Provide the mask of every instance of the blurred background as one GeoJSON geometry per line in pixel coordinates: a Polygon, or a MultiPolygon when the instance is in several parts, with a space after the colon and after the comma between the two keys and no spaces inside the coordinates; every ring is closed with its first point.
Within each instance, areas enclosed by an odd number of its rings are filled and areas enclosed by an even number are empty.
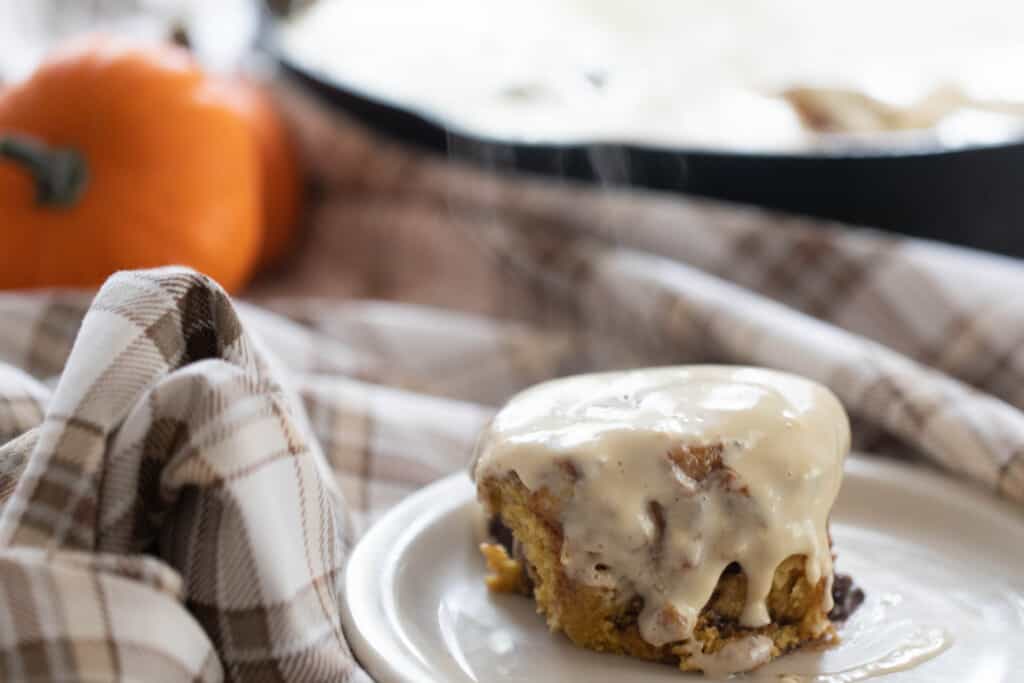
{"type": "MultiPolygon", "coordinates": [[[[46,56],[78,35],[101,32],[153,43],[174,41],[190,50],[204,74],[283,85],[405,147],[499,171],[609,186],[629,186],[726,200],[964,245],[1012,256],[1024,255],[1019,219],[1024,206],[1018,180],[1024,157],[1024,45],[1014,29],[1024,17],[1021,3],[983,0],[970,4],[916,0],[896,4],[874,0],[853,4],[796,1],[727,3],[657,0],[629,4],[600,0],[503,3],[454,0],[420,3],[409,0],[219,0],[0,0],[0,82],[10,86],[30,79],[46,56]]],[[[275,207],[284,222],[301,222],[300,209],[275,207]]],[[[279,162],[276,175],[300,173],[279,162]]]]}

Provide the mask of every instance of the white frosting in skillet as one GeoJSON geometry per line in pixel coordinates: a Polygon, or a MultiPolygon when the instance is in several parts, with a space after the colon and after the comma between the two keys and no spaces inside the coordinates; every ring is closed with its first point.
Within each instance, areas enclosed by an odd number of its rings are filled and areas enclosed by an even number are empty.
{"type": "Polygon", "coordinates": [[[687,639],[726,566],[737,561],[748,579],[747,600],[740,622],[751,628],[769,623],[766,601],[776,567],[790,555],[805,555],[808,580],[828,582],[826,610],[831,607],[832,559],[826,522],[840,487],[844,459],[849,447],[849,424],[838,399],[822,385],[788,374],[756,368],[717,366],[684,366],[577,376],[541,384],[516,396],[499,412],[480,441],[473,473],[477,481],[514,472],[528,489],[571,490],[561,509],[564,540],[561,560],[569,576],[587,584],[619,588],[623,595],[639,594],[645,601],[638,623],[644,640],[656,645],[687,639]],[[691,448],[721,446],[720,463],[700,481],[690,478],[676,462],[691,448]]]}
{"type": "MultiPolygon", "coordinates": [[[[1019,136],[1024,98],[1024,47],[1019,28],[1024,22],[1024,3],[1007,0],[860,0],[856,2],[823,2],[819,0],[647,0],[628,2],[617,0],[318,0],[284,26],[280,40],[288,58],[357,90],[439,118],[456,129],[512,141],[562,143],[597,141],[736,150],[799,151],[829,144],[825,136],[808,131],[782,94],[790,88],[838,89],[867,96],[900,110],[918,110],[923,128],[934,122],[936,138],[945,143],[1004,140],[1019,136]],[[949,109],[920,106],[943,92],[950,96],[949,109]]],[[[873,135],[871,146],[910,143],[901,136],[873,135]]],[[[613,181],[618,171],[597,165],[613,181]]]]}

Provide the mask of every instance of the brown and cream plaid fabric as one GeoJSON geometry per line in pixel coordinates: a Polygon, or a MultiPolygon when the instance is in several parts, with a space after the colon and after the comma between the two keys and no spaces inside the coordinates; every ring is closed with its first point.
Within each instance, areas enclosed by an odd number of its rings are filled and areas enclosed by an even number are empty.
{"type": "Polygon", "coordinates": [[[1024,288],[1024,266],[1000,258],[750,210],[639,192],[592,190],[566,184],[489,175],[399,149],[294,98],[291,107],[321,187],[309,234],[290,265],[253,286],[246,303],[232,302],[207,278],[179,268],[118,274],[95,295],[63,292],[0,295],[0,674],[2,680],[368,681],[347,647],[339,617],[344,563],[352,543],[376,518],[413,489],[464,467],[476,434],[500,402],[522,387],[549,377],[593,369],[694,362],[752,363],[796,371],[833,387],[853,416],[858,444],[868,451],[926,461],[1015,502],[1024,504],[1024,314],[1012,297],[1024,288]]]}

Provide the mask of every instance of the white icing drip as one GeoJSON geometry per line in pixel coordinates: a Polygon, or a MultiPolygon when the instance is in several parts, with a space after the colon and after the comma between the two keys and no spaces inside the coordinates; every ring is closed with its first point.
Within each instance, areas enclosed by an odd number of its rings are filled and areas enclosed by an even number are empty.
{"type": "MultiPolygon", "coordinates": [[[[516,396],[495,418],[479,443],[474,475],[479,480],[514,472],[529,490],[572,491],[562,506],[563,547],[561,559],[568,575],[587,584],[620,588],[625,595],[636,593],[645,599],[638,625],[645,640],[656,645],[687,639],[726,566],[737,561],[747,577],[747,600],[740,623],[753,627],[769,623],[766,599],[778,564],[792,555],[805,555],[808,580],[833,577],[827,518],[840,487],[843,461],[849,447],[849,421],[835,396],[821,385],[791,375],[762,369],[720,366],[686,366],[578,376],[541,384],[516,396]],[[721,446],[721,468],[700,481],[693,480],[668,455],[680,448],[721,446]]],[[[830,590],[824,608],[831,608],[830,590]]]]}
{"type": "Polygon", "coordinates": [[[716,653],[708,654],[698,651],[690,655],[689,662],[699,667],[706,676],[718,678],[730,674],[750,671],[770,661],[773,650],[773,641],[767,637],[762,635],[752,635],[726,643],[724,647],[716,653]]]}

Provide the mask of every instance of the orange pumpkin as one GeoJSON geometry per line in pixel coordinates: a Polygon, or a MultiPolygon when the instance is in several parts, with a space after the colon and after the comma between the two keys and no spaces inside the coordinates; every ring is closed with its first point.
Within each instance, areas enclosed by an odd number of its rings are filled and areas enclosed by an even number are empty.
{"type": "Polygon", "coordinates": [[[237,291],[250,278],[262,244],[259,152],[248,120],[235,104],[228,85],[204,75],[186,50],[171,46],[139,47],[118,38],[90,38],[61,51],[41,66],[31,78],[0,93],[0,288],[98,285],[114,270],[184,263],[211,276],[230,291],[237,291]]]}
{"type": "Polygon", "coordinates": [[[271,95],[259,84],[246,80],[237,80],[234,84],[240,110],[247,116],[256,140],[260,162],[263,215],[263,243],[258,261],[261,268],[278,263],[293,244],[302,212],[305,184],[295,136],[281,115],[271,95]]]}

